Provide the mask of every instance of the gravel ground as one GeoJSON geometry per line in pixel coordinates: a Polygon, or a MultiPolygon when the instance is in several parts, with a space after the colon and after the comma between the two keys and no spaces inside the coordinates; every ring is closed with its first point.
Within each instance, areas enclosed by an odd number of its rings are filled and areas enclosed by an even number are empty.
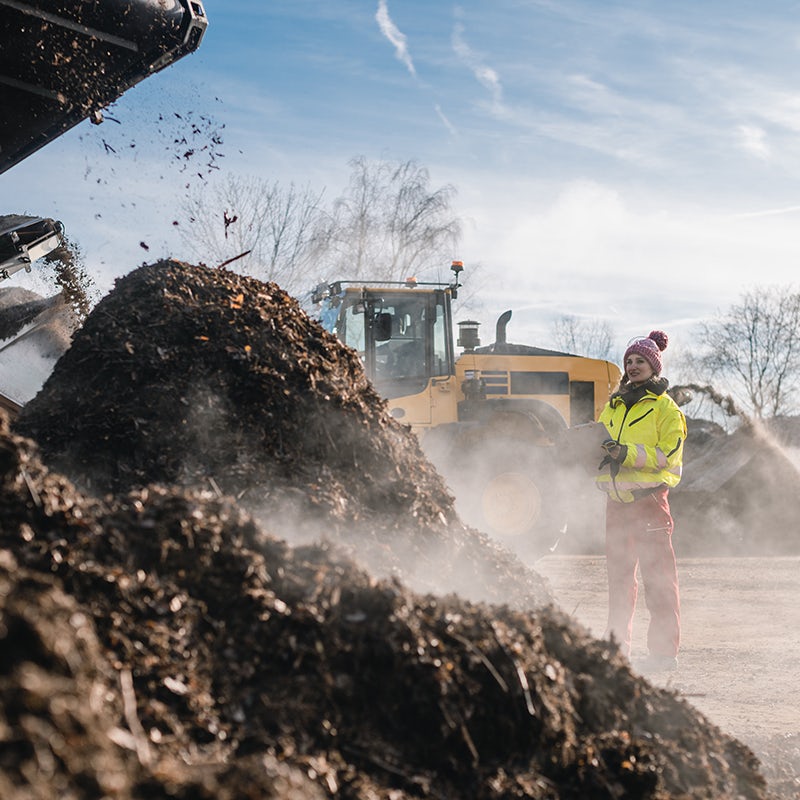
{"type": "MultiPolygon", "coordinates": [[[[678,558],[682,600],[682,644],[678,672],[650,680],[677,692],[720,728],[749,745],[760,759],[771,789],[780,798],[800,799],[800,699],[797,670],[800,659],[800,607],[796,601],[800,591],[800,557],[775,558],[678,558]]],[[[558,604],[598,637],[603,635],[607,611],[605,561],[603,556],[548,556],[536,562],[535,569],[549,580],[558,604]]],[[[641,590],[634,625],[633,657],[644,654],[648,615],[641,590]]]]}

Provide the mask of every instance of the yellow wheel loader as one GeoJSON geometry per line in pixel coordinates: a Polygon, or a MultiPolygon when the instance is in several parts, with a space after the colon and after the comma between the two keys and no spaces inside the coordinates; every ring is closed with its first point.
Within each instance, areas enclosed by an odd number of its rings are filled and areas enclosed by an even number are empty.
{"type": "Polygon", "coordinates": [[[325,327],[358,352],[377,391],[389,401],[390,414],[416,431],[426,453],[451,486],[461,518],[518,550],[534,552],[553,545],[564,530],[570,505],[586,483],[585,474],[578,478],[562,461],[557,442],[568,427],[595,421],[621,376],[618,367],[609,362],[507,341],[506,329],[512,311],[499,316],[494,343],[481,348],[476,321],[461,321],[456,339],[450,302],[457,297],[462,262],[452,262],[453,280],[448,284],[409,281],[402,283],[343,281],[318,286],[310,296],[312,312],[325,327]]]}

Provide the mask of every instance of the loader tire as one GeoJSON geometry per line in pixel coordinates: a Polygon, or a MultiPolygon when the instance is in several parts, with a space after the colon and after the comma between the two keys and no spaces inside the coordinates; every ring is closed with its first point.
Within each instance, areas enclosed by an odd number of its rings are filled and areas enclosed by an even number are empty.
{"type": "Polygon", "coordinates": [[[557,474],[545,448],[520,447],[518,443],[511,441],[494,442],[490,451],[484,448],[478,452],[464,453],[446,478],[456,497],[456,509],[465,523],[486,533],[521,556],[527,557],[544,555],[556,543],[565,525],[566,511],[559,497],[557,474]]]}

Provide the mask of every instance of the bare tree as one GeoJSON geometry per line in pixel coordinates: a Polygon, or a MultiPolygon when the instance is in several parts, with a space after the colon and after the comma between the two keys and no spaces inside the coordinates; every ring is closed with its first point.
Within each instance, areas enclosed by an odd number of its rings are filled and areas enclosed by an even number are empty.
{"type": "Polygon", "coordinates": [[[425,273],[435,269],[438,277],[449,268],[461,235],[461,224],[450,208],[455,189],[448,185],[432,190],[428,171],[416,162],[371,162],[360,156],[352,161],[350,182],[342,195],[325,210],[322,205],[324,191],[300,190],[251,178],[233,177],[199,188],[183,205],[190,224],[179,229],[186,244],[201,263],[230,265],[238,271],[278,283],[289,292],[301,293],[322,279],[404,280],[412,275],[426,277],[425,273]]]}
{"type": "Polygon", "coordinates": [[[461,233],[461,222],[452,214],[451,203],[456,191],[454,187],[447,185],[434,190],[430,188],[430,175],[426,169],[413,160],[397,163],[383,161],[371,162],[362,156],[350,161],[352,171],[349,185],[343,195],[335,201],[324,231],[318,240],[326,252],[328,264],[334,273],[342,277],[387,280],[403,280],[412,275],[419,276],[432,269],[440,270],[443,263],[451,264],[461,233]]]}
{"type": "Polygon", "coordinates": [[[699,325],[702,350],[691,355],[697,371],[704,373],[705,379],[720,380],[759,419],[795,412],[798,406],[797,392],[800,387],[800,294],[790,286],[783,287],[757,288],[742,295],[740,301],[711,321],[699,325]]]}
{"type": "Polygon", "coordinates": [[[573,315],[563,315],[552,322],[552,336],[558,348],[570,353],[602,359],[608,359],[611,353],[614,340],[614,333],[608,322],[595,319],[581,319],[573,315]]]}
{"type": "Polygon", "coordinates": [[[180,229],[183,240],[202,262],[214,266],[225,264],[236,270],[264,280],[277,282],[288,291],[303,289],[317,278],[316,270],[317,234],[320,229],[322,192],[316,193],[309,188],[299,189],[292,183],[288,188],[256,178],[228,176],[225,180],[203,186],[185,201],[185,210],[191,224],[180,229]]]}

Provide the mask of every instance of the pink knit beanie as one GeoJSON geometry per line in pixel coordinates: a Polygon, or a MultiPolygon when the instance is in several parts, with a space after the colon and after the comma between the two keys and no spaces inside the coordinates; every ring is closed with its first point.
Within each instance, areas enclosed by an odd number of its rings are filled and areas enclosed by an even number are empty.
{"type": "Polygon", "coordinates": [[[623,359],[623,366],[627,361],[628,356],[633,353],[638,354],[645,358],[649,363],[653,369],[655,375],[660,375],[662,368],[661,351],[666,349],[668,342],[668,335],[662,331],[655,330],[650,332],[647,338],[636,338],[630,342],[625,352],[623,359]]]}

